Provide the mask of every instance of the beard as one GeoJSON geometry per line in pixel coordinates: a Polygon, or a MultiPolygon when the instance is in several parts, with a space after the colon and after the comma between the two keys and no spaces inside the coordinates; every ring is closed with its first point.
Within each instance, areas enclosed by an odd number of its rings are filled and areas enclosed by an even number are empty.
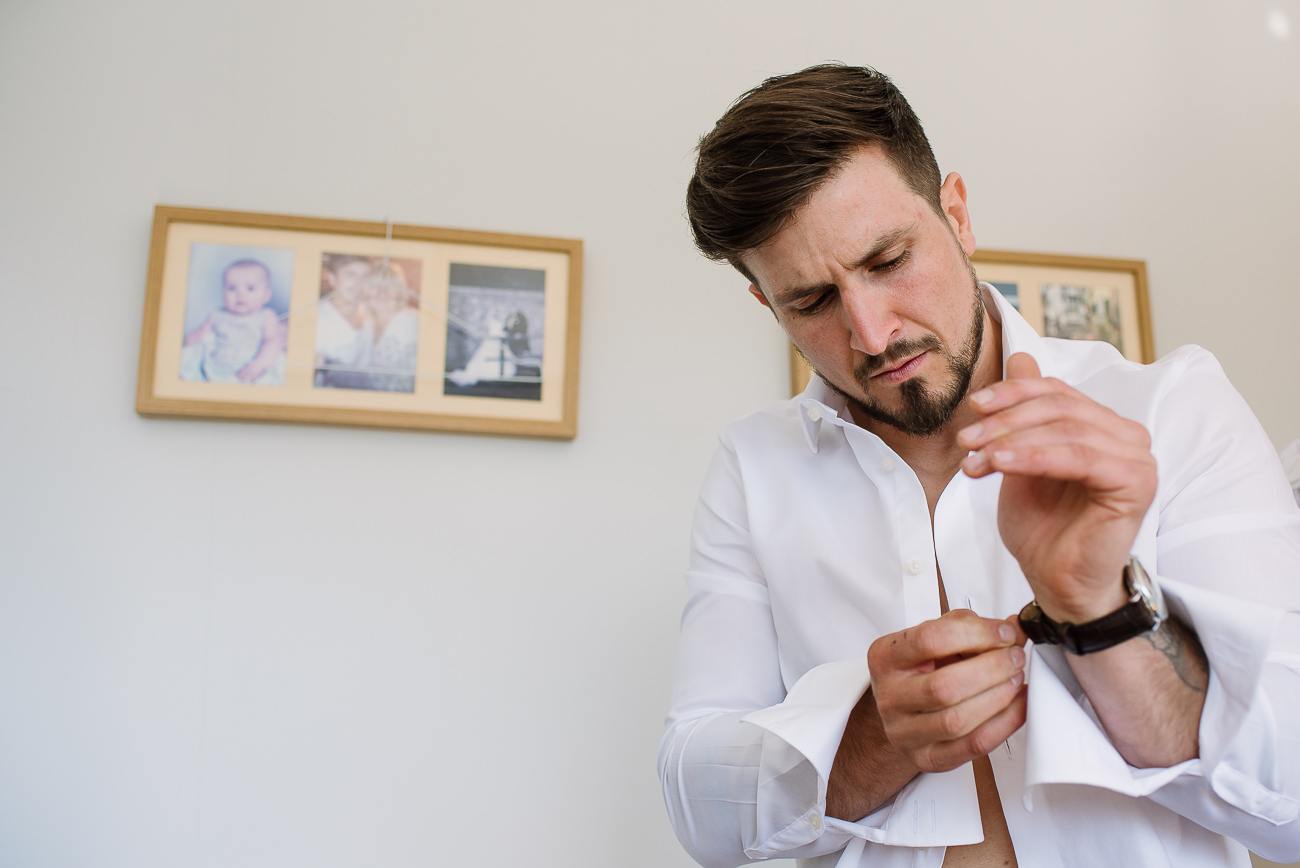
{"type": "Polygon", "coordinates": [[[912,339],[901,339],[890,344],[884,353],[866,357],[854,367],[853,376],[866,400],[853,396],[823,376],[823,380],[855,410],[867,417],[910,436],[923,437],[936,434],[949,422],[968,392],[983,342],[985,313],[982,293],[972,275],[974,294],[971,326],[964,346],[955,354],[934,334],[912,339]],[[901,406],[893,409],[885,408],[871,393],[871,376],[877,371],[890,368],[919,353],[929,351],[947,360],[947,376],[944,384],[932,387],[923,376],[914,376],[898,386],[898,395],[901,406]]]}

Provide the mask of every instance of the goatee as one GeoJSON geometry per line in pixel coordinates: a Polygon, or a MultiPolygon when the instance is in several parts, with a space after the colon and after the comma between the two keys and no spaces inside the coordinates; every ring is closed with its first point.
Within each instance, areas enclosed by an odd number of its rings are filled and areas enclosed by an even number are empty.
{"type": "Polygon", "coordinates": [[[902,339],[890,344],[884,353],[864,358],[854,369],[854,378],[865,396],[865,400],[850,395],[823,376],[824,381],[847,401],[853,409],[867,417],[911,436],[923,437],[937,434],[950,421],[968,392],[983,343],[985,313],[982,292],[975,283],[971,326],[965,346],[955,354],[949,351],[934,333],[917,339],[902,339]],[[891,368],[922,352],[936,353],[948,360],[948,377],[946,386],[932,388],[923,376],[914,376],[898,386],[898,396],[902,406],[892,410],[885,407],[872,394],[871,375],[879,370],[891,368]]]}

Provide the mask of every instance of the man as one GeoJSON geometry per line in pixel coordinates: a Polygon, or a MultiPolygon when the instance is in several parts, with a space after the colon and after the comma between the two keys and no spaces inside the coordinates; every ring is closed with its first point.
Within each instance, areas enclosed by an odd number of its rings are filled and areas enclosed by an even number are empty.
{"type": "Polygon", "coordinates": [[[686,849],[706,867],[793,856],[810,865],[1249,866],[1243,843],[1272,859],[1300,859],[1300,650],[1290,613],[1300,610],[1300,518],[1270,443],[1209,353],[1189,346],[1148,367],[1127,362],[1108,344],[1041,339],[968,265],[975,245],[962,178],[941,175],[917,118],[888,79],[870,69],[822,66],[766,82],[740,99],[701,142],[687,210],[701,251],[736,266],[818,374],[801,396],[729,427],[705,483],[697,513],[673,700],[659,762],[670,818],[686,849]]]}

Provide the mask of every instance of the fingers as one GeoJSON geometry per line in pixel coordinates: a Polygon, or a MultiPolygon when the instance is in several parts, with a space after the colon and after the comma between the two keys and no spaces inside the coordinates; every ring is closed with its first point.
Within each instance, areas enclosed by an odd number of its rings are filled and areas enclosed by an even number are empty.
{"type": "Polygon", "coordinates": [[[1067,421],[1058,420],[1029,429],[1012,432],[988,441],[964,458],[961,467],[970,476],[977,478],[996,471],[1024,476],[1036,476],[1068,481],[1086,481],[1090,488],[1100,491],[1125,489],[1147,476],[1153,484],[1155,479],[1155,459],[1143,442],[1133,442],[1117,432],[1067,421]]]}
{"type": "Polygon", "coordinates": [[[1003,621],[981,618],[968,610],[953,610],[941,618],[877,640],[868,653],[874,697],[888,740],[927,772],[951,768],[989,750],[1023,723],[1024,635],[1011,617],[1003,621]]]}
{"type": "Polygon", "coordinates": [[[940,715],[946,719],[925,723],[920,729],[932,737],[962,735],[1002,707],[1011,697],[1004,694],[998,702],[997,690],[1016,689],[1023,680],[1025,654],[1021,647],[1013,645],[1007,648],[994,649],[928,672],[913,671],[893,681],[886,695],[877,695],[877,701],[883,715],[904,716],[940,715]]]}
{"type": "Polygon", "coordinates": [[[882,637],[874,642],[868,655],[873,674],[878,671],[912,670],[953,657],[974,655],[991,649],[1008,647],[1024,641],[1017,628],[1006,621],[982,618],[968,609],[951,611],[939,619],[926,622],[903,631],[882,637]]]}
{"type": "Polygon", "coordinates": [[[1016,732],[1025,723],[1027,711],[1027,689],[1022,685],[1003,709],[963,736],[950,740],[934,742],[918,750],[908,752],[911,761],[924,771],[938,772],[951,770],[977,757],[986,755],[1016,732]]]}
{"type": "Polygon", "coordinates": [[[1149,449],[1149,436],[1144,426],[1120,416],[1112,410],[1099,404],[1059,381],[1051,379],[1004,381],[1000,385],[1010,384],[1013,388],[997,390],[985,389],[971,397],[972,406],[986,417],[958,432],[958,443],[969,450],[982,448],[992,441],[1011,433],[1058,422],[1070,425],[1069,431],[1078,434],[1096,430],[1149,449]]]}
{"type": "Polygon", "coordinates": [[[1037,379],[1042,377],[1036,361],[1028,353],[1014,353],[1006,362],[1006,379],[1037,379]]]}
{"type": "Polygon", "coordinates": [[[986,417],[958,432],[958,443],[970,452],[962,466],[967,475],[978,478],[997,471],[1028,476],[1043,476],[1061,480],[1086,481],[1094,488],[1122,488],[1131,484],[1137,472],[1154,477],[1154,460],[1150,454],[1150,435],[1142,425],[1122,417],[1057,380],[1037,377],[1038,367],[1028,355],[1016,353],[1008,363],[1008,376],[1017,375],[971,395],[971,406],[986,417]]]}
{"type": "Polygon", "coordinates": [[[1156,490],[1156,462],[1149,453],[1136,452],[1129,456],[1114,455],[1077,443],[1066,443],[1059,446],[1045,446],[1026,448],[1001,448],[995,451],[975,452],[962,460],[962,469],[968,476],[977,478],[998,472],[1027,477],[1045,477],[1066,482],[1083,482],[1098,495],[1115,494],[1118,500],[1130,500],[1145,507],[1151,499],[1146,493],[1156,490]]]}

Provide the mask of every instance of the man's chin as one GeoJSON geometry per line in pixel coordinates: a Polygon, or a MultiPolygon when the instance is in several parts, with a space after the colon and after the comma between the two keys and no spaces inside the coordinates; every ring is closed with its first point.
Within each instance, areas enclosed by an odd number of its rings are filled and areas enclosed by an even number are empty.
{"type": "Polygon", "coordinates": [[[917,375],[896,387],[883,390],[886,394],[876,395],[864,390],[859,396],[831,384],[831,388],[847,400],[856,421],[869,429],[868,421],[891,428],[905,435],[916,437],[932,436],[942,431],[952,418],[964,396],[964,390],[959,394],[958,383],[948,383],[946,389],[938,391],[930,388],[925,378],[917,375]]]}

